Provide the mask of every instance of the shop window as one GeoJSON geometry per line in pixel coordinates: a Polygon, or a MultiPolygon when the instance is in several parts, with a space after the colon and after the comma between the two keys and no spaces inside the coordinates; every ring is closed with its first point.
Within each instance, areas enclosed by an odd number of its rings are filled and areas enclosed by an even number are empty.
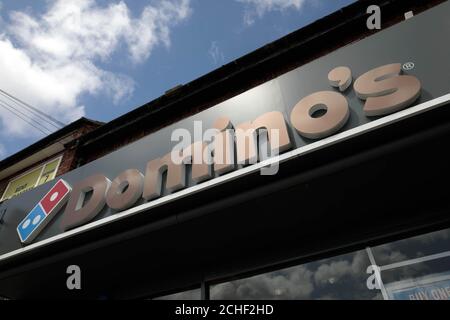
{"type": "Polygon", "coordinates": [[[32,169],[21,175],[10,180],[6,189],[0,201],[4,201],[34,188],[45,183],[54,179],[60,163],[62,156],[52,160],[32,169]]]}
{"type": "Polygon", "coordinates": [[[380,299],[409,300],[450,300],[450,228],[378,246],[331,258],[261,274],[250,277],[217,284],[210,287],[210,299],[343,299],[380,299]]]}
{"type": "Polygon", "coordinates": [[[211,299],[278,299],[282,300],[325,299],[373,299],[380,298],[378,291],[367,289],[367,275],[366,271],[370,263],[366,252],[362,250],[353,253],[275,271],[243,279],[227,282],[212,286],[210,291],[211,299]]]}
{"type": "Polygon", "coordinates": [[[380,277],[383,293],[385,299],[406,300],[450,300],[450,229],[439,231],[426,234],[378,246],[371,249],[375,264],[379,266],[380,270],[380,277]]]}

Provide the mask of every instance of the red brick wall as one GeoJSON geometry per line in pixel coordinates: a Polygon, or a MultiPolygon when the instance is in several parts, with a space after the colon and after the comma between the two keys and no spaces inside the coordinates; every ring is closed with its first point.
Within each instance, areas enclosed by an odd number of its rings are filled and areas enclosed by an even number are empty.
{"type": "Polygon", "coordinates": [[[0,200],[3,195],[4,191],[5,191],[8,184],[8,180],[7,179],[3,179],[5,180],[0,181],[0,200]]]}
{"type": "Polygon", "coordinates": [[[63,154],[63,158],[60,165],[58,170],[56,176],[59,176],[65,173],[74,169],[78,166],[78,160],[77,147],[78,149],[77,139],[84,134],[93,130],[97,127],[90,125],[86,125],[75,132],[75,138],[74,142],[67,146],[63,154]]]}

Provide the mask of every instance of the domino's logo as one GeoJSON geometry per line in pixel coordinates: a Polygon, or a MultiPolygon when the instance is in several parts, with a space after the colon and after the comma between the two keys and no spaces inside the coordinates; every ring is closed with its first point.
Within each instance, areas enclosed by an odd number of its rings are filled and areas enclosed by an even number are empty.
{"type": "Polygon", "coordinates": [[[54,217],[61,208],[67,201],[70,193],[72,189],[68,183],[61,179],[53,186],[53,187],[26,216],[17,227],[17,232],[22,243],[27,244],[33,241],[36,237],[54,217]]]}

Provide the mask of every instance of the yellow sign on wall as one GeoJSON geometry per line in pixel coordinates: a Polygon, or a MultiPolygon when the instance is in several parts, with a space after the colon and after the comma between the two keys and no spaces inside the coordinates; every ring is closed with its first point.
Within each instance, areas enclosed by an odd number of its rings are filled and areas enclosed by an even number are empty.
{"type": "Polygon", "coordinates": [[[60,157],[49,162],[39,166],[16,178],[10,181],[2,197],[1,201],[9,199],[13,197],[54,179],[61,159],[60,157]]]}

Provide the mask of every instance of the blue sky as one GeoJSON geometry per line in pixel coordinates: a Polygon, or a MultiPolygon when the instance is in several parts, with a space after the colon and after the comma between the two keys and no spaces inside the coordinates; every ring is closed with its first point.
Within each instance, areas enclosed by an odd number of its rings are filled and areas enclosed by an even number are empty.
{"type": "MultiPolygon", "coordinates": [[[[0,88],[14,95],[66,123],[73,121],[81,116],[103,121],[108,121],[156,98],[175,85],[186,83],[233,60],[349,4],[355,0],[169,0],[163,1],[141,0],[50,0],[44,1],[22,0],[1,1],[0,14],[0,72],[0,88]]],[[[45,135],[0,107],[0,160],[41,139],[45,135]]]]}

